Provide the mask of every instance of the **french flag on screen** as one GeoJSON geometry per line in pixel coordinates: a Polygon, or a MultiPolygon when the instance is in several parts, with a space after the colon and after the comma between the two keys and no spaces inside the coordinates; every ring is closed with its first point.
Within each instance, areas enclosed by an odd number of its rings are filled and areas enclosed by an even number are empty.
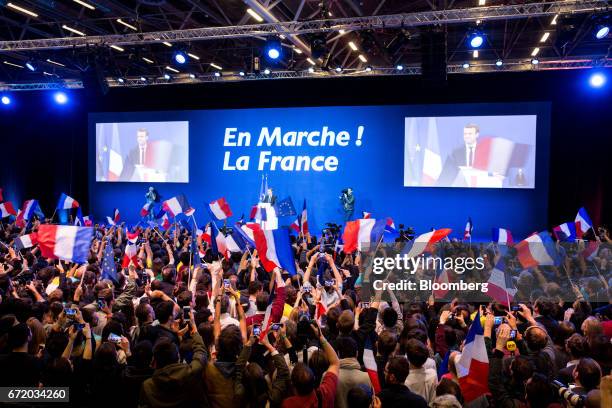
{"type": "Polygon", "coordinates": [[[492,231],[492,241],[502,245],[506,245],[510,246],[513,245],[513,238],[510,230],[503,228],[493,228],[492,231]]]}
{"type": "Polygon", "coordinates": [[[174,217],[179,214],[189,212],[191,209],[185,196],[182,194],[171,198],[163,202],[162,207],[169,214],[174,217]]]}
{"type": "Polygon", "coordinates": [[[1,203],[0,206],[0,212],[1,218],[4,218],[9,216],[12,215],[16,216],[17,214],[11,202],[7,201],[8,202],[1,203]]]}
{"type": "Polygon", "coordinates": [[[76,200],[69,196],[64,193],[62,193],[58,201],[57,208],[59,210],[63,210],[68,209],[75,208],[79,207],[79,204],[76,200]]]}
{"type": "Polygon", "coordinates": [[[67,225],[59,225],[43,224],[38,228],[37,238],[41,254],[44,258],[56,258],[77,263],[85,263],[87,260],[93,235],[93,228],[67,225]]]}
{"type": "Polygon", "coordinates": [[[209,208],[212,215],[219,221],[224,220],[233,215],[230,207],[226,199],[222,197],[209,203],[209,208]]]}
{"type": "Polygon", "coordinates": [[[576,222],[567,222],[553,228],[553,232],[559,241],[573,241],[577,238],[576,222]]]}
{"type": "Polygon", "coordinates": [[[554,242],[547,231],[545,231],[530,236],[516,245],[517,254],[519,261],[524,268],[528,268],[540,265],[558,265],[559,257],[554,242]]]}
{"type": "Polygon", "coordinates": [[[581,207],[578,212],[575,219],[576,225],[576,229],[577,237],[580,238],[591,228],[592,228],[593,224],[585,208],[581,207]]]}
{"type": "Polygon", "coordinates": [[[23,235],[15,239],[15,248],[18,250],[29,248],[36,244],[37,242],[37,233],[33,233],[29,234],[23,235]]]}

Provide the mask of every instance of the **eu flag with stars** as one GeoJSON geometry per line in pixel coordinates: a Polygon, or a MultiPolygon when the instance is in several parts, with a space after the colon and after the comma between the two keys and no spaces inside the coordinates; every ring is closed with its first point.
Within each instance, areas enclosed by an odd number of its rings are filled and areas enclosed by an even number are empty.
{"type": "Polygon", "coordinates": [[[117,281],[117,272],[115,263],[114,258],[114,252],[112,244],[110,240],[106,242],[104,250],[102,262],[102,279],[109,279],[116,283],[117,281]]]}
{"type": "Polygon", "coordinates": [[[284,198],[286,199],[281,200],[276,203],[276,210],[277,216],[294,216],[297,214],[294,206],[292,202],[291,197],[284,198]]]}

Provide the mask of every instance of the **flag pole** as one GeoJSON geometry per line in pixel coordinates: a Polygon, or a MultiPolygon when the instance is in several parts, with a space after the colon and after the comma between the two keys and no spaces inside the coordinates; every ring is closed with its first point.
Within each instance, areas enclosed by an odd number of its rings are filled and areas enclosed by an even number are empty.
{"type": "Polygon", "coordinates": [[[57,209],[58,208],[55,208],[51,218],[50,219],[50,223],[53,223],[53,219],[56,213],[57,209]]]}

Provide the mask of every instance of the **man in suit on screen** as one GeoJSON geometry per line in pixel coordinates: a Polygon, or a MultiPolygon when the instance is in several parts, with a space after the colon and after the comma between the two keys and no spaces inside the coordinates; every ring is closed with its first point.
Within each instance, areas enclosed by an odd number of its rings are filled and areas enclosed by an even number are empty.
{"type": "Polygon", "coordinates": [[[444,164],[443,169],[438,180],[438,186],[454,186],[457,177],[460,171],[460,167],[472,168],[474,166],[474,162],[478,148],[478,141],[480,129],[478,125],[474,124],[466,124],[463,129],[463,142],[462,146],[456,148],[448,155],[444,164]]]}
{"type": "Polygon", "coordinates": [[[123,171],[121,175],[121,181],[132,181],[133,176],[138,166],[145,167],[149,167],[151,160],[147,158],[152,156],[151,147],[148,141],[149,133],[146,128],[141,128],[137,130],[136,138],[137,140],[137,146],[130,151],[126,159],[123,171]]]}

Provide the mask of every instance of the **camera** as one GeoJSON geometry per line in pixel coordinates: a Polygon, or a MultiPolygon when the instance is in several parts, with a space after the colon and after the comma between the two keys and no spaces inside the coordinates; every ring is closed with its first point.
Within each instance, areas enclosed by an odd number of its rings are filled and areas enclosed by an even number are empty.
{"type": "Polygon", "coordinates": [[[230,281],[229,279],[225,279],[223,280],[224,286],[226,290],[229,289],[230,285],[230,281]]]}
{"type": "Polygon", "coordinates": [[[83,323],[74,322],[73,325],[77,331],[81,331],[85,326],[85,324],[83,323]]]}
{"type": "Polygon", "coordinates": [[[562,397],[568,404],[574,407],[578,407],[579,408],[584,407],[586,400],[586,396],[580,395],[575,393],[568,387],[564,384],[554,379],[552,382],[553,387],[558,391],[558,395],[562,397]]]}
{"type": "Polygon", "coordinates": [[[306,285],[302,286],[302,292],[305,293],[310,293],[312,288],[311,287],[310,285],[306,285]]]}
{"type": "Polygon", "coordinates": [[[76,316],[76,310],[71,308],[65,308],[64,311],[65,315],[70,319],[74,319],[76,316]]]}
{"type": "Polygon", "coordinates": [[[362,310],[365,309],[369,308],[370,306],[370,302],[361,302],[361,305],[360,306],[362,310]]]}
{"type": "Polygon", "coordinates": [[[102,309],[106,307],[106,302],[104,298],[100,297],[97,301],[98,307],[100,309],[102,309]]]}
{"type": "Polygon", "coordinates": [[[261,332],[261,327],[259,325],[255,325],[253,328],[253,335],[256,336],[260,336],[261,332]]]}
{"type": "Polygon", "coordinates": [[[516,305],[512,305],[511,307],[511,311],[514,312],[521,311],[521,310],[520,306],[516,305]]]}
{"type": "Polygon", "coordinates": [[[501,325],[503,323],[504,319],[504,317],[502,316],[495,316],[494,319],[494,325],[497,326],[501,325]]]}
{"type": "Polygon", "coordinates": [[[512,340],[516,338],[517,330],[511,330],[510,332],[509,339],[513,339],[512,340]]]}
{"type": "Polygon", "coordinates": [[[278,331],[282,326],[282,324],[280,323],[274,323],[273,325],[272,323],[271,330],[274,331],[278,331]]]}
{"type": "Polygon", "coordinates": [[[183,318],[184,320],[189,321],[190,319],[190,306],[183,306],[183,318]]]}

